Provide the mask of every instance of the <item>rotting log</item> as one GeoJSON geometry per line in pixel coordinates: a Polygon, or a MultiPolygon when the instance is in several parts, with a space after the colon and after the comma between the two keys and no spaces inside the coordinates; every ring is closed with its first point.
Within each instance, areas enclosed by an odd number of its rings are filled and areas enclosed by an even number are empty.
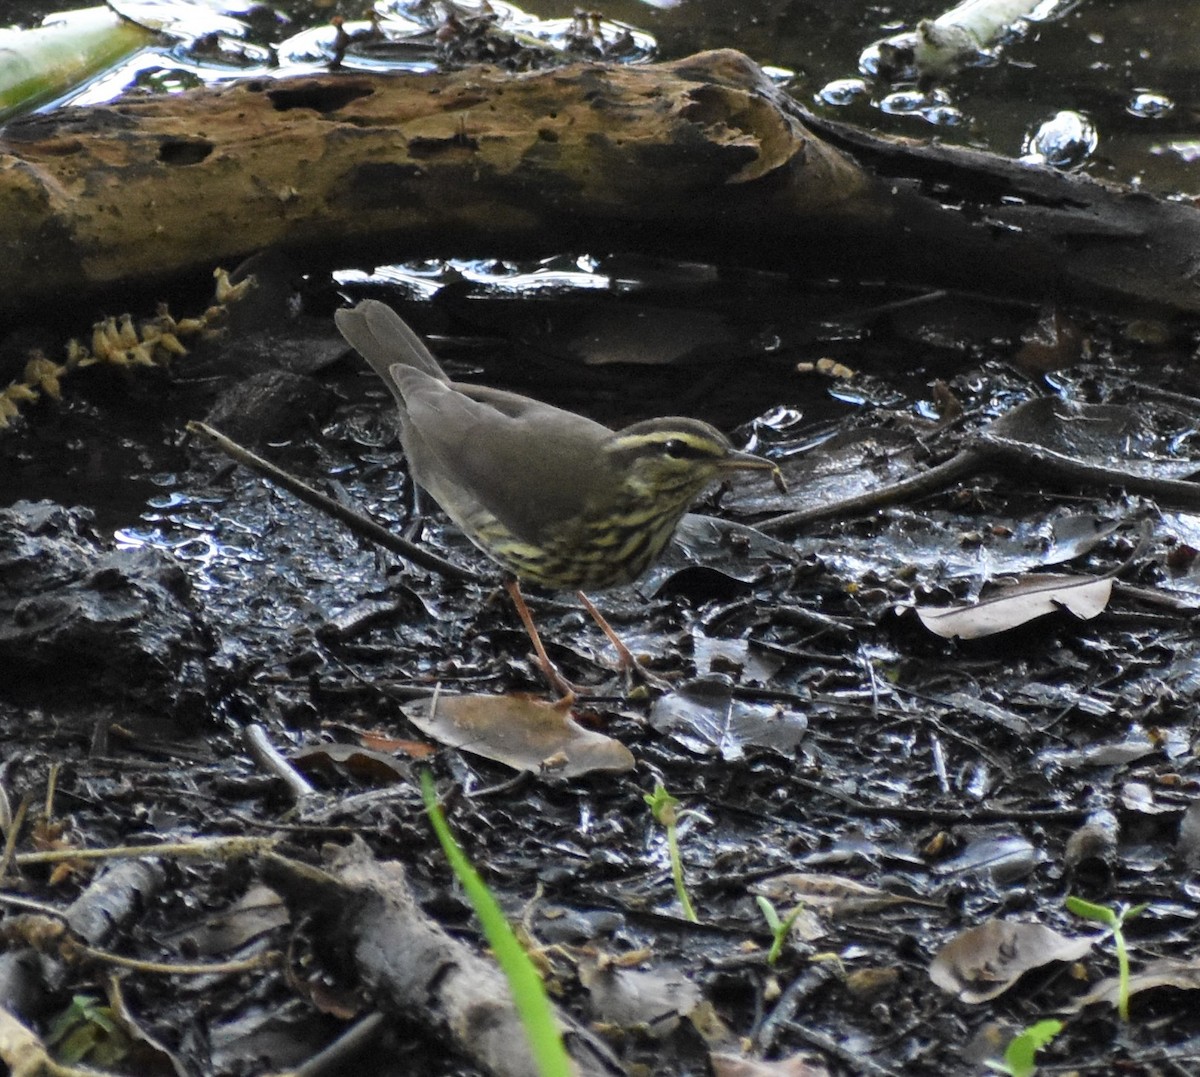
{"type": "Polygon", "coordinates": [[[1041,298],[1062,297],[1200,311],[1193,252],[1200,248],[1200,217],[1194,209],[983,155],[831,131],[845,149],[815,134],[805,113],[742,54],[722,49],[670,63],[640,67],[586,63],[527,75],[480,67],[447,74],[339,74],[251,80],[174,95],[72,109],[17,121],[0,131],[0,315],[119,284],[130,288],[209,271],[260,249],[281,248],[308,271],[439,256],[528,257],[575,251],[632,251],[758,266],[810,276],[861,276],[1041,298]]]}
{"type": "Polygon", "coordinates": [[[14,123],[0,133],[0,242],[4,302],[226,265],[256,250],[281,247],[305,266],[370,263],[438,255],[531,255],[617,244],[643,249],[701,228],[739,234],[758,228],[765,214],[810,220],[859,197],[869,181],[845,155],[806,140],[798,122],[778,109],[768,79],[738,52],[720,52],[651,68],[587,64],[524,76],[486,67],[433,75],[335,74],[276,80],[258,79],[175,95],[58,112],[14,123]]]}

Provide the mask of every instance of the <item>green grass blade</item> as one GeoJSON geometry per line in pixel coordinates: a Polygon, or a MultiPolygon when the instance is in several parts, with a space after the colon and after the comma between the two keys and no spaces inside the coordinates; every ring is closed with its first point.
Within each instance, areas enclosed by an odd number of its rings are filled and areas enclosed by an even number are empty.
{"type": "Polygon", "coordinates": [[[539,973],[514,934],[498,904],[455,840],[438,802],[432,774],[426,771],[421,774],[422,794],[431,823],[453,870],[474,908],[489,944],[510,986],[515,1005],[524,1027],[540,1077],[570,1077],[575,1071],[562,1039],[555,1015],[539,973]]]}

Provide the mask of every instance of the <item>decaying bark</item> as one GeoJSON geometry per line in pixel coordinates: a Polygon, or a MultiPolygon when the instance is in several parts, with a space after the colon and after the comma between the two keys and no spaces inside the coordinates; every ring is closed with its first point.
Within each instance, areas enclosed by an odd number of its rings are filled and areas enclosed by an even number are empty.
{"type": "Polygon", "coordinates": [[[310,270],[437,256],[533,256],[570,251],[635,251],[747,264],[817,276],[851,275],[992,290],[1037,298],[1072,297],[1200,311],[1192,252],[1200,248],[1200,216],[1192,207],[1150,199],[985,155],[829,131],[846,149],[816,135],[803,111],[743,55],[725,49],[645,68],[591,63],[520,75],[486,67],[435,75],[333,74],[274,80],[254,79],[219,88],[60,112],[16,122],[0,132],[0,313],[121,282],[130,286],[205,271],[265,248],[281,248],[310,270]]]}

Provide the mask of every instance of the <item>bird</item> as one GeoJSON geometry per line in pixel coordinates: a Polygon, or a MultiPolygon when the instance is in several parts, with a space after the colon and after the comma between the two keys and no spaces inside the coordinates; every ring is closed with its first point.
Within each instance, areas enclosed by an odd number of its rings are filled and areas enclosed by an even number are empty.
{"type": "Polygon", "coordinates": [[[574,699],[575,689],[558,671],[546,653],[521,591],[521,583],[574,592],[616,648],[623,670],[640,670],[638,662],[585,593],[633,583],[658,560],[693,501],[716,480],[737,471],[766,471],[784,489],[778,466],[765,458],[736,450],[725,435],[706,422],[686,417],[653,418],[615,430],[582,415],[510,391],[452,381],[419,336],[391,307],[375,299],[335,311],[336,327],[389,388],[399,411],[399,436],[412,479],[429,494],[468,538],[504,571],[504,584],[530,637],[540,668],[564,700],[574,699]]]}

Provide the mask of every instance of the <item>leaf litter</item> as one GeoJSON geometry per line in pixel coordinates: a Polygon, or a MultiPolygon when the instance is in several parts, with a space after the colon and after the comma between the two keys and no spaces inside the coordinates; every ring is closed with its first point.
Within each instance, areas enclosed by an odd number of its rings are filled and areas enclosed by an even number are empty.
{"type": "MultiPolygon", "coordinates": [[[[996,1018],[1018,1028],[1092,997],[1084,1025],[1070,1021],[1052,1049],[1076,1069],[1138,1064],[1199,1031],[1191,1005],[1190,935],[1200,891],[1178,868],[1195,859],[1197,645],[1188,613],[1158,600],[1194,588],[1193,521],[1179,481],[1195,471],[1192,419],[1157,394],[1194,392],[1189,355],[1140,367],[1119,408],[1104,401],[1118,380],[1108,366],[1074,367],[1034,386],[998,360],[961,356],[941,376],[963,411],[946,425],[850,383],[807,405],[820,413],[772,444],[799,496],[742,487],[699,507],[707,517],[659,576],[614,601],[616,628],[631,630],[677,687],[654,701],[630,693],[596,655],[591,629],[568,602],[536,600],[539,623],[556,655],[595,693],[573,718],[514,691],[535,684],[514,622],[486,582],[442,582],[400,570],[303,507],[197,452],[156,465],[154,520],[93,521],[64,509],[7,509],[0,537],[0,610],[6,666],[3,788],[11,807],[45,805],[70,872],[19,860],[23,891],[62,909],[81,896],[93,869],[79,854],[109,842],[262,830],[314,874],[283,892],[289,912],[253,911],[267,859],[170,861],[171,886],[111,917],[114,950],[154,958],[172,931],[180,949],[234,947],[290,954],[287,971],[125,979],[131,1005],[187,1072],[233,1072],[250,1057],[293,1068],[336,1040],[372,1003],[361,993],[390,921],[374,919],[362,953],[336,932],[362,914],[363,891],[334,888],[319,847],[363,840],[413,887],[420,922],[440,920],[478,954],[470,916],[445,876],[417,807],[410,744],[426,736],[457,834],[512,918],[546,941],[547,972],[567,1011],[590,1013],[580,964],[643,954],[630,973],[636,999],[677,982],[736,1037],[773,1047],[767,1058],[711,1046],[689,1018],[656,1038],[654,1014],[685,1011],[682,1000],[642,1005],[614,1038],[623,1066],[755,1066],[757,1071],[976,1073],[964,1052],[996,1018]],[[999,579],[1053,566],[1101,607],[1087,620],[1068,615],[1015,620],[1000,634],[934,636],[904,609],[977,605],[999,579]],[[1068,887],[1095,901],[1150,901],[1130,932],[1137,1019],[1119,1033],[1108,1012],[1112,956],[1053,930],[1068,887]],[[769,891],[816,909],[814,932],[793,935],[774,966],[754,887],[829,870],[853,892],[827,906],[817,893],[769,891]],[[658,780],[705,819],[680,834],[681,853],[700,924],[665,915],[673,888],[643,796],[658,780]],[[259,720],[294,763],[325,758],[318,795],[302,801],[248,756],[239,725],[259,720]],[[978,449],[972,469],[889,503],[829,512],[840,497],[880,493],[978,449]],[[107,624],[133,678],[103,672],[81,696],[59,672],[94,661],[107,624]],[[790,532],[764,521],[801,503],[827,514],[790,532]],[[365,727],[385,734],[369,757],[330,739],[365,727]],[[139,557],[112,559],[104,535],[123,526],[139,557]],[[1079,836],[1107,809],[1121,825],[1098,842],[1079,836]],[[947,952],[946,992],[929,983],[928,956],[947,952]],[[958,938],[991,923],[992,945],[966,947],[958,938]],[[1104,599],[1087,589],[1119,575],[1104,599]],[[49,796],[50,763],[66,764],[49,796]]],[[[391,438],[375,429],[381,405],[356,376],[343,379],[348,397],[314,439],[308,432],[275,457],[319,480],[332,477],[397,531],[410,516],[391,438]]],[[[442,1072],[447,1052],[434,1018],[414,1032],[413,1074],[442,1072]]],[[[487,571],[436,514],[424,522],[425,545],[487,571]]],[[[171,439],[144,414],[123,435],[151,460],[171,439]]],[[[201,388],[174,386],[175,406],[192,416],[201,388]]],[[[359,867],[361,886],[383,885],[374,868],[359,867]]]]}

